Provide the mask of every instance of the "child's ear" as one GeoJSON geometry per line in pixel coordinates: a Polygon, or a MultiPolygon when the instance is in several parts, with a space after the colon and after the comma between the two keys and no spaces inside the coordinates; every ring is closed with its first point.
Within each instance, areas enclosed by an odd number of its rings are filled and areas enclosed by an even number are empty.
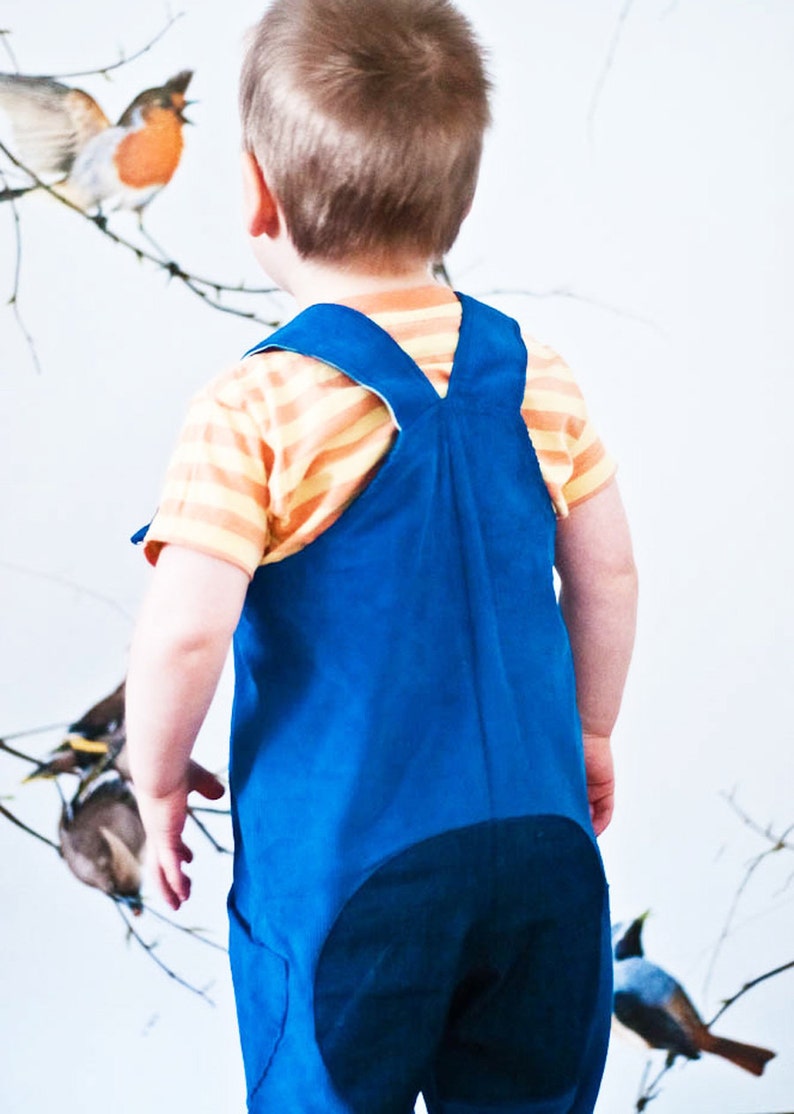
{"type": "Polygon", "coordinates": [[[248,232],[252,237],[267,236],[272,239],[279,233],[280,219],[277,202],[266,181],[261,167],[252,152],[242,151],[242,169],[244,220],[248,232]]]}

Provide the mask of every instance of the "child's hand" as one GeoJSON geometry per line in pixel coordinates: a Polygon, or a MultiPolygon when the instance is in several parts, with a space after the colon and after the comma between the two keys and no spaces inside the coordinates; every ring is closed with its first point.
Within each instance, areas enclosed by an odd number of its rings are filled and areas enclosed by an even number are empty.
{"type": "Polygon", "coordinates": [[[214,775],[194,761],[190,761],[184,781],[168,794],[155,797],[136,790],[136,796],[147,838],[147,854],[161,893],[168,905],[176,911],[190,895],[191,879],[184,873],[183,864],[192,862],[193,852],[184,842],[182,835],[187,815],[187,799],[189,792],[194,791],[211,800],[218,800],[225,791],[223,784],[214,775]]]}
{"type": "Polygon", "coordinates": [[[595,735],[584,731],[583,738],[587,785],[587,791],[592,824],[596,836],[600,836],[609,824],[612,817],[614,805],[614,769],[609,736],[595,735]]]}

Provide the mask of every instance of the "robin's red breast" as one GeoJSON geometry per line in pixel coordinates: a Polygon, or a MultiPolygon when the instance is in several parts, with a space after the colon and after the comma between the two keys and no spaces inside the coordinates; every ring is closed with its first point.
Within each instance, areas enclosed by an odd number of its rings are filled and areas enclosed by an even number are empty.
{"type": "MultiPolygon", "coordinates": [[[[26,168],[62,196],[83,210],[131,209],[140,212],[170,180],[179,165],[183,147],[184,110],[188,103],[184,95],[193,73],[185,69],[161,86],[143,91],[129,105],[114,126],[91,95],[48,78],[0,73],[0,106],[9,117],[16,144],[15,155],[26,168]]],[[[10,200],[39,187],[34,184],[0,191],[0,200],[10,200]]]]}

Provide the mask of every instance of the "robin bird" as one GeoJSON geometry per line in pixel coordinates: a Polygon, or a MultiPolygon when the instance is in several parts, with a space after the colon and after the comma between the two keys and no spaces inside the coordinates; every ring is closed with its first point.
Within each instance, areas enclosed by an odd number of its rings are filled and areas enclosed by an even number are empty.
{"type": "MultiPolygon", "coordinates": [[[[48,78],[0,73],[0,106],[9,116],[21,164],[60,195],[83,211],[125,209],[136,211],[140,222],[143,209],[170,180],[178,167],[183,149],[183,111],[189,103],[184,96],[193,72],[185,69],[163,85],[143,91],[131,102],[114,127],[91,95],[48,78]]],[[[20,187],[0,190],[0,201],[12,200],[41,187],[37,182],[20,187]]]]}
{"type": "Polygon", "coordinates": [[[116,690],[93,706],[79,719],[69,726],[67,735],[47,760],[24,780],[31,781],[40,778],[54,777],[62,773],[78,773],[85,784],[109,768],[113,768],[124,778],[129,780],[130,774],[126,755],[125,696],[124,680],[116,690]]]}
{"type": "Polygon", "coordinates": [[[63,808],[59,826],[60,850],[71,872],[83,882],[115,898],[124,899],[134,913],[143,910],[140,892],[141,872],[145,835],[135,798],[129,785],[115,774],[88,787],[80,789],[74,799],[63,808]]]}
{"type": "Polygon", "coordinates": [[[711,1033],[680,984],[664,970],[644,958],[641,935],[647,913],[636,919],[627,927],[621,924],[614,926],[612,932],[614,964],[614,1014],[618,1022],[641,1037],[648,1047],[667,1050],[670,1062],[679,1055],[693,1060],[698,1059],[703,1051],[718,1055],[759,1077],[767,1064],[776,1054],[766,1049],[717,1036],[711,1033]]]}

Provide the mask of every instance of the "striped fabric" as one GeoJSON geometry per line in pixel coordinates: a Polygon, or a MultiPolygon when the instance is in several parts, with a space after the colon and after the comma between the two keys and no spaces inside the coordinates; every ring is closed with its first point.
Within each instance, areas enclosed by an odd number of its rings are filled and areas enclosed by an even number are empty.
{"type": "MultiPolygon", "coordinates": [[[[168,471],[161,504],[146,536],[145,555],[154,564],[164,544],[181,544],[233,563],[252,576],[259,564],[278,561],[304,547],[331,525],[373,476],[397,433],[389,410],[379,397],[318,360],[274,350],[255,355],[230,368],[194,399],[168,471]]],[[[616,469],[590,424],[583,399],[565,362],[553,351],[525,335],[528,352],[527,386],[522,412],[557,514],[564,518],[570,508],[604,488],[616,469]]],[[[447,287],[435,286],[357,298],[346,303],[365,313],[387,331],[420,366],[441,396],[446,393],[460,325],[461,305],[447,287]]]]}

